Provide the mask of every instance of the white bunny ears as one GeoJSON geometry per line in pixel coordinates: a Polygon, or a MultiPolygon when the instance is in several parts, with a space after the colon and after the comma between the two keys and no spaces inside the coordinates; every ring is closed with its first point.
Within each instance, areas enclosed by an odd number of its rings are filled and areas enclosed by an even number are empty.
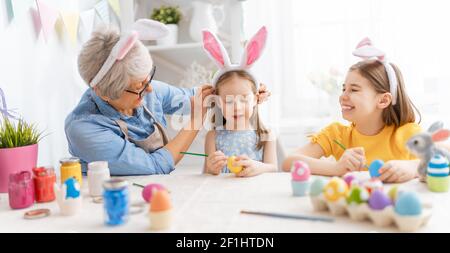
{"type": "Polygon", "coordinates": [[[357,46],[355,50],[353,51],[353,55],[361,58],[365,60],[371,59],[375,58],[383,64],[386,70],[389,81],[390,87],[390,92],[392,96],[392,105],[395,105],[397,100],[397,90],[398,82],[396,74],[394,68],[386,61],[385,57],[385,53],[378,49],[373,46],[371,40],[368,38],[364,38],[357,46]]]}
{"type": "Polygon", "coordinates": [[[97,74],[91,81],[90,84],[91,87],[95,87],[103,78],[111,68],[115,62],[123,59],[129,51],[134,45],[138,39],[141,40],[153,40],[161,38],[167,35],[168,31],[167,27],[163,24],[159,22],[153,20],[147,19],[138,19],[132,26],[132,30],[127,32],[121,36],[119,40],[112,49],[109,55],[97,74]]]}
{"type": "Polygon", "coordinates": [[[264,25],[251,39],[247,44],[241,60],[241,64],[232,64],[229,57],[227,52],[224,47],[220,41],[214,34],[207,30],[203,30],[203,47],[206,52],[211,59],[215,62],[219,69],[214,75],[212,79],[212,85],[215,86],[218,80],[221,76],[227,72],[237,70],[242,70],[247,72],[252,77],[257,89],[259,88],[259,83],[255,76],[250,72],[251,66],[258,60],[262,53],[264,49],[266,41],[267,35],[267,30],[264,25]]]}

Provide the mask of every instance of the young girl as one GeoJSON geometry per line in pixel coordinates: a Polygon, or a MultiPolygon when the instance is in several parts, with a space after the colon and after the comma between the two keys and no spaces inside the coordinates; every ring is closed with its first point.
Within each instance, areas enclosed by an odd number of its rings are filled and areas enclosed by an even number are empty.
{"type": "Polygon", "coordinates": [[[218,64],[220,69],[214,76],[212,82],[219,99],[216,103],[213,119],[214,130],[208,131],[205,142],[205,151],[208,156],[205,160],[204,172],[216,175],[222,172],[227,173],[231,171],[226,167],[228,157],[237,156],[232,166],[242,166],[243,170],[236,175],[242,177],[254,176],[266,172],[277,171],[276,144],[269,131],[265,129],[259,118],[257,102],[258,98],[257,92],[259,83],[249,70],[252,65],[259,57],[264,47],[267,32],[264,26],[249,42],[240,65],[231,65],[227,53],[218,39],[211,33],[207,31],[203,32],[204,42],[204,47],[210,57],[218,64]]]}
{"type": "Polygon", "coordinates": [[[407,149],[405,144],[410,137],[421,131],[419,125],[415,123],[416,117],[414,107],[405,90],[404,83],[401,72],[394,64],[386,62],[384,58],[384,53],[372,46],[371,41],[366,37],[352,54],[365,59],[350,67],[339,101],[344,119],[351,122],[349,126],[338,123],[332,123],[313,136],[308,144],[300,148],[293,154],[283,161],[283,170],[288,171],[294,160],[302,160],[308,163],[314,174],[333,176],[341,176],[350,171],[366,170],[367,166],[375,159],[380,159],[386,162],[379,171],[381,180],[387,182],[404,182],[417,177],[417,169],[419,162],[407,149]],[[338,161],[334,162],[319,159],[322,157],[331,155],[338,161]]]}

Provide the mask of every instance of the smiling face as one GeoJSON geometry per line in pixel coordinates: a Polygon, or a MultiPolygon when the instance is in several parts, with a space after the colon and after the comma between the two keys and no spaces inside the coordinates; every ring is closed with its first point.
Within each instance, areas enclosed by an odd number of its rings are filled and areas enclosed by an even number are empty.
{"type": "Polygon", "coordinates": [[[369,80],[363,77],[356,69],[348,72],[342,91],[343,91],[339,99],[343,118],[356,124],[368,120],[381,118],[383,109],[387,107],[390,103],[390,94],[386,93],[381,94],[376,92],[369,80]]]}
{"type": "Polygon", "coordinates": [[[254,85],[251,81],[233,74],[233,76],[225,80],[218,85],[217,92],[221,100],[219,104],[222,111],[222,113],[228,124],[235,122],[231,125],[237,130],[241,127],[248,127],[249,125],[250,119],[254,112],[255,107],[257,102],[254,89],[254,85]]]}

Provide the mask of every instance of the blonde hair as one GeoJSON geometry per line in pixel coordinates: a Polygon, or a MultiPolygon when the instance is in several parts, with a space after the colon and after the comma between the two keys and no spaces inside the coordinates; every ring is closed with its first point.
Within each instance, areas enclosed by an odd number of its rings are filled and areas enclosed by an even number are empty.
{"type": "MultiPolygon", "coordinates": [[[[233,78],[242,78],[251,82],[252,83],[251,87],[254,94],[257,94],[257,89],[252,77],[246,72],[242,70],[235,70],[224,73],[217,81],[216,86],[216,94],[218,95],[221,86],[227,81],[233,78]]],[[[258,104],[256,104],[253,115],[251,116],[250,121],[255,127],[256,124],[256,133],[258,138],[258,142],[256,147],[259,151],[263,147],[266,142],[266,138],[265,137],[269,132],[265,127],[262,122],[259,116],[258,104]]],[[[215,111],[214,115],[211,121],[215,125],[214,130],[220,122],[216,121],[216,117],[222,118],[223,126],[226,124],[226,120],[223,115],[221,111],[218,107],[214,105],[215,111]]]]}
{"type": "MultiPolygon", "coordinates": [[[[116,61],[112,67],[101,81],[96,86],[101,95],[106,96],[112,99],[118,99],[131,82],[139,81],[149,73],[153,63],[148,51],[140,41],[137,41],[125,57],[121,61],[116,61]]],[[[117,28],[105,26],[98,29],[92,33],[92,37],[84,44],[78,57],[78,66],[79,72],[84,81],[89,84],[98,72],[109,55],[114,46],[120,38],[120,35],[117,28]]]]}
{"type": "MultiPolygon", "coordinates": [[[[420,112],[412,102],[406,93],[403,77],[399,69],[396,65],[389,63],[393,67],[398,81],[397,94],[397,101],[395,105],[390,104],[388,107],[383,110],[382,117],[384,123],[389,126],[393,124],[397,127],[399,127],[407,123],[413,123],[416,119],[415,110],[419,114],[419,118],[421,118],[420,112]]],[[[364,78],[368,79],[377,93],[383,93],[390,92],[390,85],[386,70],[383,64],[376,60],[365,60],[357,63],[350,67],[350,71],[358,71],[364,78]]]]}

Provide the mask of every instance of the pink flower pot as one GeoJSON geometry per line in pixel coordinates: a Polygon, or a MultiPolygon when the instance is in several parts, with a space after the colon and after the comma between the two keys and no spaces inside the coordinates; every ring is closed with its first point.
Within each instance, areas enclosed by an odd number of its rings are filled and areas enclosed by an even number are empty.
{"type": "Polygon", "coordinates": [[[14,148],[4,148],[0,149],[0,193],[4,193],[8,192],[9,175],[13,173],[17,173],[21,171],[30,171],[32,174],[32,168],[36,167],[37,163],[38,148],[38,144],[34,144],[32,145],[14,148]]]}

